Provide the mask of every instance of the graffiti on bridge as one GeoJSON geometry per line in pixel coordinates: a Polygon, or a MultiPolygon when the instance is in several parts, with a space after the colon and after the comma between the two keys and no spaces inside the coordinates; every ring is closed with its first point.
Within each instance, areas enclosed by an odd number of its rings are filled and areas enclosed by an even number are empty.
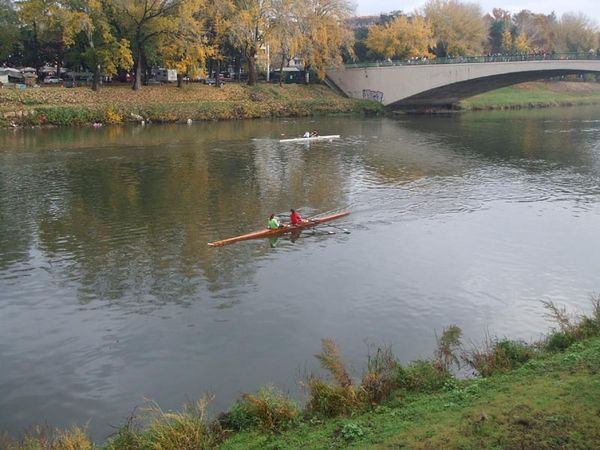
{"type": "Polygon", "coordinates": [[[362,93],[363,99],[375,101],[381,103],[383,100],[383,93],[384,92],[367,89],[363,89],[362,93]]]}

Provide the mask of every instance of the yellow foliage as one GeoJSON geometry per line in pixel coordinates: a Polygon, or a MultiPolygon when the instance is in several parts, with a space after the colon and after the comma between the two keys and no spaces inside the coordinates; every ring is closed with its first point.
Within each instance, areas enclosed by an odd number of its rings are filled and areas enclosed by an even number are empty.
{"type": "Polygon", "coordinates": [[[443,44],[449,55],[480,55],[487,36],[487,31],[481,8],[477,3],[464,3],[458,0],[429,0],[424,7],[424,15],[430,22],[433,28],[434,39],[443,44]]]}
{"type": "Polygon", "coordinates": [[[432,37],[434,33],[429,22],[421,16],[415,16],[411,18],[404,16],[398,16],[391,21],[383,25],[376,25],[369,27],[366,44],[369,49],[381,54],[387,58],[396,58],[400,59],[421,56],[429,55],[429,48],[433,43],[432,37]]]}
{"type": "Polygon", "coordinates": [[[104,115],[104,121],[109,124],[121,123],[123,120],[123,115],[116,111],[110,106],[105,110],[104,115]]]}
{"type": "Polygon", "coordinates": [[[341,51],[344,47],[349,53],[352,53],[353,36],[351,31],[343,26],[341,19],[339,18],[343,11],[338,14],[327,14],[318,9],[309,14],[304,25],[304,38],[302,48],[305,65],[312,67],[316,70],[320,78],[324,79],[326,67],[339,64],[341,63],[341,51]]]}

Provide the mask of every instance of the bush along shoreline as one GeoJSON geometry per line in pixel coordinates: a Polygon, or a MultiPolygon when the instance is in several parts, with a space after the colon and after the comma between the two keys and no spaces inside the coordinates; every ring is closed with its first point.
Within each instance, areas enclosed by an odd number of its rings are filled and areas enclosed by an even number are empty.
{"type": "Polygon", "coordinates": [[[149,86],[138,92],[133,91],[126,86],[109,86],[96,93],[86,88],[70,88],[57,87],[23,90],[0,90],[0,127],[8,128],[48,126],[82,126],[116,124],[130,122],[183,123],[194,121],[313,116],[318,115],[351,114],[377,115],[384,113],[384,108],[379,102],[351,99],[339,96],[323,85],[305,85],[284,86],[262,85],[252,87],[230,84],[221,89],[202,85],[190,85],[180,89],[173,86],[149,86]]]}
{"type": "Polygon", "coordinates": [[[300,405],[272,386],[266,386],[251,394],[243,394],[228,411],[211,419],[205,412],[210,399],[204,398],[178,412],[165,412],[152,402],[134,416],[103,444],[93,444],[82,427],[54,431],[40,428],[18,439],[2,438],[0,448],[11,450],[132,450],[153,449],[176,450],[217,449],[368,448],[477,448],[572,449],[597,448],[600,436],[600,296],[592,297],[591,315],[573,317],[552,302],[544,303],[547,314],[556,325],[547,336],[534,343],[489,337],[479,346],[465,346],[462,342],[462,331],[457,325],[449,325],[437,338],[437,347],[432,358],[401,365],[389,347],[371,349],[361,378],[351,376],[336,344],[331,339],[322,339],[322,350],[316,356],[329,378],[312,375],[303,381],[309,398],[304,405],[300,405]],[[467,368],[472,376],[457,378],[458,367],[467,368]]]}

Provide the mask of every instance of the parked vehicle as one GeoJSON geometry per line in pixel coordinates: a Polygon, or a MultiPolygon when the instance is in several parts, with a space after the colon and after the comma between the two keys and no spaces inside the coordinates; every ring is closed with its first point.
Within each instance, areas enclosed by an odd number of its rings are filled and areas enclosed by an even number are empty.
{"type": "MultiPolygon", "coordinates": [[[[217,83],[217,79],[210,77],[212,78],[209,78],[202,80],[203,83],[209,85],[214,85],[217,83]]],[[[224,84],[224,77],[221,75],[219,75],[218,79],[218,83],[221,88],[224,84]]]]}
{"type": "Polygon", "coordinates": [[[43,83],[46,84],[60,84],[64,81],[62,79],[56,76],[49,76],[45,78],[44,77],[43,83]]]}
{"type": "Polygon", "coordinates": [[[167,69],[161,68],[156,70],[155,75],[156,80],[160,82],[173,82],[177,81],[177,70],[173,69],[167,69]]]}
{"type": "Polygon", "coordinates": [[[113,81],[123,82],[124,83],[128,83],[133,81],[133,74],[130,73],[122,70],[117,73],[117,75],[113,77],[113,81]]]}

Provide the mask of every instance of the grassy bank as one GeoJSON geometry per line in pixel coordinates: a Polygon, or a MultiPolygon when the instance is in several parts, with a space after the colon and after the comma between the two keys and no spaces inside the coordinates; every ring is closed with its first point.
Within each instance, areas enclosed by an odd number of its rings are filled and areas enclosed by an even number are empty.
{"type": "Polygon", "coordinates": [[[597,448],[600,436],[600,296],[593,299],[592,315],[586,317],[571,317],[551,303],[546,305],[549,315],[555,319],[556,327],[547,337],[535,343],[490,338],[478,347],[462,345],[460,328],[453,325],[441,332],[433,358],[400,365],[389,348],[373,349],[361,377],[351,377],[334,342],[324,339],[322,350],[316,356],[329,375],[328,379],[313,375],[303,381],[308,393],[307,404],[300,406],[273,387],[267,386],[252,394],[245,394],[226,412],[213,419],[206,418],[206,398],[180,412],[165,412],[153,403],[126,424],[103,445],[94,446],[81,428],[52,432],[36,431],[18,441],[0,440],[0,447],[12,450],[126,450],[259,449],[392,448],[431,449],[509,448],[532,449],[580,449],[597,448]],[[468,379],[455,377],[457,363],[476,376],[468,379]]]}
{"type": "Polygon", "coordinates": [[[304,449],[356,448],[463,449],[596,449],[600,440],[600,382],[598,378],[600,367],[600,338],[595,338],[569,348],[566,352],[533,359],[513,372],[470,381],[446,383],[437,393],[412,394],[407,393],[386,404],[362,414],[320,422],[306,421],[292,431],[277,435],[268,435],[258,432],[240,434],[224,442],[222,449],[304,449]]]}
{"type": "Polygon", "coordinates": [[[216,120],[256,118],[305,116],[325,114],[348,113],[376,114],[382,112],[382,106],[375,102],[356,100],[340,97],[324,86],[318,85],[305,86],[301,85],[261,85],[253,87],[232,83],[220,88],[199,84],[189,84],[180,89],[173,85],[147,86],[139,91],[132,91],[129,86],[107,86],[95,92],[87,88],[44,87],[24,90],[0,89],[0,126],[41,126],[45,125],[66,126],[72,125],[79,126],[95,123],[107,124],[137,121],[141,118],[155,122],[184,122],[188,120],[216,120]]]}
{"type": "Polygon", "coordinates": [[[600,104],[600,83],[590,82],[560,81],[541,81],[524,83],[484,93],[461,101],[458,105],[460,109],[467,110],[518,109],[527,108],[539,108],[559,106],[566,106],[600,104]]]}

